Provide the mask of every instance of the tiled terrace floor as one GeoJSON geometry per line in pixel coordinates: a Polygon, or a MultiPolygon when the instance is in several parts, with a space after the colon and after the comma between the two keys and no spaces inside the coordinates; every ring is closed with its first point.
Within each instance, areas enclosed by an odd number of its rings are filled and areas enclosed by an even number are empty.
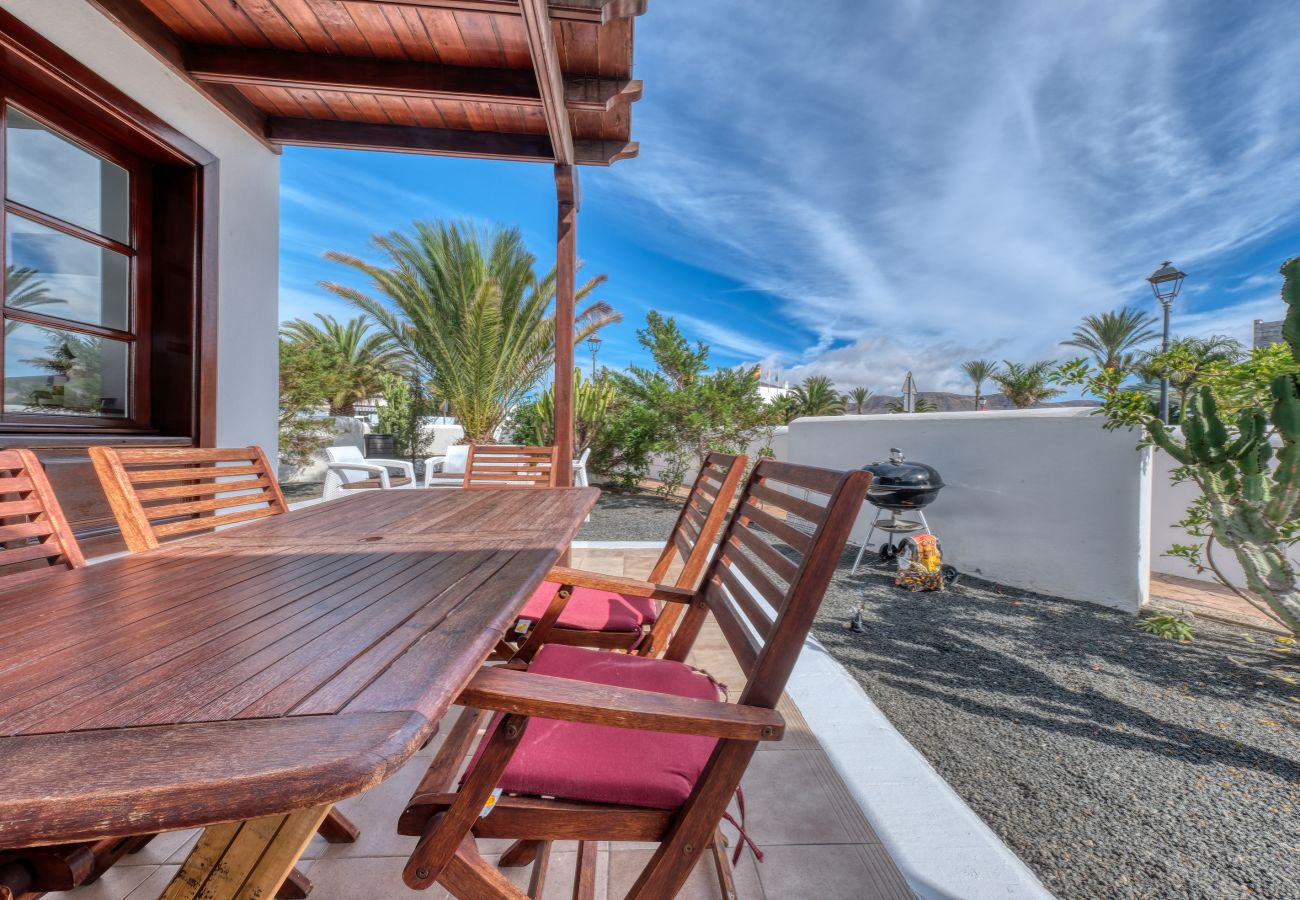
{"type": "Polygon", "coordinates": [[[1153,572],[1151,576],[1151,601],[1154,606],[1179,612],[1185,612],[1220,621],[1252,627],[1283,634],[1289,634],[1288,630],[1277,621],[1226,588],[1205,581],[1153,572]]]}
{"type": "MultiPolygon", "coordinates": [[[[765,854],[761,864],[746,850],[736,868],[737,891],[743,900],[891,900],[913,896],[795,706],[786,697],[781,708],[788,722],[784,741],[767,745],[755,756],[743,783],[747,812],[747,830],[765,854]]],[[[449,895],[438,887],[419,896],[400,882],[401,867],[416,840],[395,834],[396,818],[437,750],[437,738],[395,776],[369,792],[342,802],[339,807],[363,830],[360,839],[352,845],[329,845],[317,836],[299,867],[315,884],[311,900],[404,900],[418,896],[441,900],[449,895]]],[[[196,839],[197,831],[161,834],[141,852],[122,861],[97,884],[72,893],[48,895],[63,900],[153,900],[157,898],[196,839]]],[[[597,900],[623,897],[651,853],[653,845],[601,845],[598,857],[597,900]]],[[[645,578],[657,554],[651,550],[574,550],[573,566],[645,578]]],[[[711,673],[735,694],[744,680],[718,630],[705,629],[689,662],[711,673]]],[[[543,897],[559,900],[571,897],[576,846],[556,844],[543,897]]],[[[721,897],[710,859],[699,863],[680,900],[708,900],[721,897]]],[[[506,841],[483,841],[482,850],[491,859],[505,849],[506,841]]],[[[526,890],[529,868],[506,870],[512,879],[526,890]]],[[[724,832],[734,841],[735,829],[724,825],[724,832]]]]}

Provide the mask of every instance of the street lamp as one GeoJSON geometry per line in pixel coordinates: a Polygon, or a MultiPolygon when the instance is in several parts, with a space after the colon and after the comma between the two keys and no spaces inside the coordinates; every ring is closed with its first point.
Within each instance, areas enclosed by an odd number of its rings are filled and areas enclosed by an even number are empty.
{"type": "MultiPolygon", "coordinates": [[[[1169,261],[1164,261],[1161,265],[1147,280],[1151,286],[1154,296],[1162,306],[1163,318],[1162,353],[1169,350],[1169,326],[1172,303],[1178,294],[1186,276],[1169,261]]],[[[1169,386],[1168,377],[1163,377],[1161,381],[1159,416],[1162,423],[1169,424],[1168,390],[1169,386]]]]}
{"type": "Polygon", "coordinates": [[[603,340],[594,334],[586,341],[587,346],[590,351],[592,358],[592,381],[596,381],[597,365],[597,355],[603,340]]]}

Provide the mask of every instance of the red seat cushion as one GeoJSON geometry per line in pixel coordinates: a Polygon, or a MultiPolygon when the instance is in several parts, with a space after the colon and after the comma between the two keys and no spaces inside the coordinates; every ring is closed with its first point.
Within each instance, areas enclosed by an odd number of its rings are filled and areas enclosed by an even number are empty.
{"type": "MultiPolygon", "coordinates": [[[[557,622],[557,627],[587,631],[620,632],[637,632],[645,625],[653,624],[657,616],[657,607],[654,600],[577,586],[557,622]]],[[[532,596],[519,617],[535,622],[542,618],[559,587],[558,583],[544,582],[532,596]]]]}
{"type": "MultiPolygon", "coordinates": [[[[688,798],[716,743],[714,738],[651,732],[532,718],[498,786],[506,792],[570,800],[675,810],[688,798]]],[[[719,689],[709,678],[678,662],[548,644],[535,657],[528,671],[539,674],[707,700],[719,700],[719,689]]],[[[483,740],[470,765],[471,771],[487,741],[483,740]]]]}

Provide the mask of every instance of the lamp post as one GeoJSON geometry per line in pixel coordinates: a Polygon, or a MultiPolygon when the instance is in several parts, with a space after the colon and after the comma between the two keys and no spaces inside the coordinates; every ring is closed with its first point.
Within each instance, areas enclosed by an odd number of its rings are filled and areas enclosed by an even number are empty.
{"type": "Polygon", "coordinates": [[[596,381],[597,367],[597,356],[603,340],[594,334],[586,341],[587,346],[590,351],[592,359],[592,381],[596,381]]]}
{"type": "MultiPolygon", "coordinates": [[[[1162,353],[1169,350],[1170,318],[1172,303],[1178,294],[1186,275],[1166,260],[1147,280],[1151,286],[1154,296],[1162,306],[1163,314],[1162,353]]],[[[1165,424],[1169,424],[1168,378],[1164,376],[1161,380],[1159,418],[1165,424]]]]}

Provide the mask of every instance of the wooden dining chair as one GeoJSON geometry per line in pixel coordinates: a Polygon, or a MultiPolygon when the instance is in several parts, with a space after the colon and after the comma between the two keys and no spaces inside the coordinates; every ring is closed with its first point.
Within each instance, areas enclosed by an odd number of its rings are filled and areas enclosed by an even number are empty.
{"type": "MultiPolygon", "coordinates": [[[[87,565],[77,541],[39,460],[30,450],[0,450],[0,608],[4,607],[3,594],[9,590],[38,590],[40,583],[52,576],[87,565]]],[[[0,852],[0,897],[6,888],[16,897],[33,900],[46,892],[66,890],[93,883],[124,855],[140,850],[152,836],[138,836],[0,852]]]]}
{"type": "Polygon", "coordinates": [[[53,574],[86,565],[82,553],[39,461],[32,452],[25,450],[0,450],[0,591],[31,584],[53,574]]]}
{"type": "MultiPolygon", "coordinates": [[[[687,611],[662,660],[547,643],[524,670],[515,664],[481,669],[458,697],[465,708],[400,818],[398,832],[420,838],[403,871],[405,884],[418,890],[439,883],[457,897],[540,897],[552,841],[579,841],[575,899],[594,897],[595,852],[598,841],[653,842],[659,844],[627,896],[636,900],[673,898],[705,852],[713,857],[725,894],[733,883],[719,825],[759,742],[781,740],[785,722],[775,710],[839,561],[871,480],[865,471],[843,473],[763,459],[755,467],[701,586],[694,591],[621,579],[620,589],[684,606],[687,611]],[[723,702],[716,681],[683,663],[707,617],[712,615],[748,680],[735,703],[723,702]],[[502,859],[503,866],[534,864],[530,893],[524,894],[479,854],[476,838],[514,840],[502,859]],[[456,790],[456,776],[481,722],[496,713],[456,790]]],[[[740,847],[747,842],[742,819],[740,847]]]]}
{"type": "MultiPolygon", "coordinates": [[[[519,618],[530,627],[520,634],[520,646],[515,658],[530,660],[544,643],[551,643],[633,651],[644,656],[658,656],[665,648],[682,611],[682,604],[657,602],[650,598],[621,593],[603,574],[557,566],[530,599],[519,618]]],[[[696,477],[662,551],[647,580],[658,585],[675,572],[674,585],[691,591],[697,586],[710,557],[747,464],[747,457],[710,452],[696,477]]]]}
{"type": "Polygon", "coordinates": [[[511,445],[471,445],[462,486],[469,489],[508,488],[540,488],[555,487],[558,472],[558,448],[511,445]]]}
{"type": "MultiPolygon", "coordinates": [[[[264,452],[257,446],[233,449],[191,448],[144,449],[89,448],[91,459],[129,551],[142,552],[158,548],[163,541],[226,525],[249,522],[288,512],[288,506],[264,452]]],[[[318,831],[330,843],[353,843],[359,835],[359,828],[333,807],[318,831]]],[[[310,889],[310,882],[295,871],[279,896],[304,896],[310,889]]]]}
{"type": "Polygon", "coordinates": [[[90,457],[128,548],[134,553],[157,548],[165,539],[182,537],[221,526],[251,521],[288,512],[288,506],[263,451],[256,446],[234,449],[185,448],[151,449],[90,448],[90,457]]]}

